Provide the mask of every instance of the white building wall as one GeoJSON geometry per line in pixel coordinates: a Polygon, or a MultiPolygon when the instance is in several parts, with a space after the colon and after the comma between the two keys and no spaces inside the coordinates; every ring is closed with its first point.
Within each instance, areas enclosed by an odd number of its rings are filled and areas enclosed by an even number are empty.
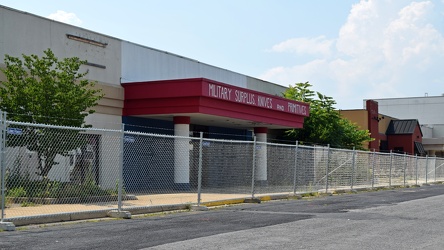
{"type": "Polygon", "coordinates": [[[444,137],[444,124],[436,124],[432,125],[433,129],[432,130],[432,138],[439,138],[444,137]]]}
{"type": "MultiPolygon", "coordinates": [[[[51,20],[28,13],[15,10],[0,6],[0,67],[4,66],[4,54],[22,58],[22,54],[30,55],[34,54],[42,56],[44,50],[50,48],[58,58],[77,57],[81,60],[86,60],[90,63],[100,66],[83,65],[79,72],[88,71],[87,79],[106,85],[115,86],[113,90],[119,91],[121,71],[121,40],[70,25],[51,20]],[[106,44],[104,47],[90,44],[85,42],[69,39],[68,34],[106,44]]],[[[105,188],[114,188],[116,183],[116,175],[119,162],[115,160],[119,153],[118,147],[107,149],[115,141],[98,132],[101,136],[100,144],[100,185],[105,188]]],[[[121,129],[121,115],[114,115],[98,113],[86,117],[86,123],[98,128],[121,129]]],[[[31,178],[38,178],[35,174],[37,168],[35,152],[24,153],[23,149],[11,149],[11,157],[21,157],[23,167],[22,171],[31,172],[31,178]]],[[[72,168],[68,158],[58,155],[56,160],[61,163],[49,172],[49,178],[52,180],[69,181],[69,175],[72,168]]],[[[106,104],[111,101],[118,102],[118,96],[113,99],[105,98],[101,100],[102,104],[101,110],[108,105],[114,107],[114,103],[106,104]]],[[[4,80],[4,76],[0,75],[0,80],[4,80]]],[[[111,92],[109,96],[115,96],[111,92]]]]}
{"type": "Polygon", "coordinates": [[[89,72],[85,78],[103,83],[115,85],[119,85],[121,57],[120,40],[107,36],[70,25],[54,21],[31,14],[1,7],[0,8],[0,61],[3,65],[5,53],[11,56],[19,57],[23,54],[30,55],[30,54],[43,55],[43,51],[50,48],[58,58],[74,57],[78,57],[82,60],[86,60],[91,63],[97,64],[107,67],[104,69],[99,67],[87,66],[83,66],[82,71],[88,70],[89,72]],[[73,35],[107,44],[105,48],[73,40],[68,38],[67,34],[73,35]]]}
{"type": "Polygon", "coordinates": [[[101,144],[100,151],[99,156],[100,154],[99,182],[102,188],[107,189],[111,189],[115,188],[117,183],[119,179],[120,160],[120,145],[122,138],[120,133],[111,133],[103,133],[100,140],[101,144]]]}
{"type": "Polygon", "coordinates": [[[373,99],[378,102],[379,109],[379,113],[387,115],[401,119],[418,119],[421,124],[444,124],[444,112],[442,112],[444,105],[444,96],[432,96],[428,97],[418,97],[402,98],[380,99],[373,99]]]}
{"type": "Polygon", "coordinates": [[[421,125],[421,130],[423,134],[423,137],[428,138],[432,138],[433,136],[433,126],[429,125],[422,125],[421,123],[420,127],[421,125]]]}
{"type": "MultiPolygon", "coordinates": [[[[41,176],[37,174],[39,172],[38,167],[38,163],[39,161],[37,153],[33,151],[29,151],[26,147],[7,147],[5,151],[6,161],[6,171],[11,175],[17,174],[24,178],[29,178],[29,180],[41,180],[41,176]]],[[[63,182],[69,182],[71,172],[74,166],[74,162],[71,162],[69,156],[63,156],[58,154],[55,159],[56,164],[52,167],[48,174],[48,178],[51,180],[63,182]]],[[[70,154],[75,155],[75,151],[70,154]]]]}
{"type": "Polygon", "coordinates": [[[444,137],[444,112],[441,111],[444,109],[444,96],[431,96],[427,97],[394,98],[386,99],[373,99],[378,102],[379,108],[379,113],[402,119],[417,119],[421,125],[431,127],[432,129],[432,136],[429,132],[423,133],[424,138],[431,138],[444,137]]]}
{"type": "Polygon", "coordinates": [[[24,147],[7,147],[4,154],[5,158],[6,173],[9,173],[10,176],[17,174],[22,177],[26,177],[30,180],[39,180],[40,176],[36,173],[38,169],[37,154],[34,152],[29,151],[24,147]]]}
{"type": "MultiPolygon", "coordinates": [[[[99,161],[100,166],[99,169],[99,182],[102,188],[106,189],[110,189],[115,188],[117,182],[119,177],[119,168],[120,160],[119,162],[120,152],[120,145],[122,138],[121,139],[122,134],[119,133],[94,131],[94,134],[100,134],[99,161]]],[[[121,117],[112,115],[100,114],[94,114],[94,116],[88,116],[85,120],[87,124],[91,124],[93,127],[105,129],[120,130],[122,125],[121,124],[121,117]]]]}

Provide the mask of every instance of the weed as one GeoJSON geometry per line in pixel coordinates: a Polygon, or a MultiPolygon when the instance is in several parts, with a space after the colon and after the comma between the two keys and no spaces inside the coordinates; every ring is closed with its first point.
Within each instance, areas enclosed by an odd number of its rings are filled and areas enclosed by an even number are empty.
{"type": "Polygon", "coordinates": [[[25,187],[15,187],[10,189],[9,189],[6,194],[6,196],[11,197],[26,197],[27,195],[27,193],[25,189],[23,188],[25,187]]]}
{"type": "Polygon", "coordinates": [[[191,203],[187,203],[186,202],[185,207],[187,210],[191,210],[192,204],[191,203]]]}
{"type": "Polygon", "coordinates": [[[32,202],[24,201],[26,202],[21,203],[21,207],[31,207],[36,206],[36,204],[32,202]]]}

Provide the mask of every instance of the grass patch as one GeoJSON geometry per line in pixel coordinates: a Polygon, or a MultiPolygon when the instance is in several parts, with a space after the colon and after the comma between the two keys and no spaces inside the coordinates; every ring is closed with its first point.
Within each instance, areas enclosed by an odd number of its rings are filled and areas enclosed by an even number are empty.
{"type": "Polygon", "coordinates": [[[305,193],[301,194],[302,198],[312,197],[316,197],[320,196],[319,192],[308,192],[310,193],[305,193]]]}

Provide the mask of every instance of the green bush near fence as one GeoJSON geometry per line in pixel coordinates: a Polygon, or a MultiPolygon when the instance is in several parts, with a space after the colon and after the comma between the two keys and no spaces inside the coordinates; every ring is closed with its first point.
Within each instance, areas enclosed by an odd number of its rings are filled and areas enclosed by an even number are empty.
{"type": "Polygon", "coordinates": [[[30,180],[29,176],[14,173],[6,177],[6,196],[9,197],[50,198],[58,198],[77,197],[81,198],[93,196],[105,196],[109,195],[114,196],[117,194],[115,190],[105,190],[95,183],[91,174],[87,174],[85,180],[81,183],[51,181],[47,179],[39,180],[30,180]]]}

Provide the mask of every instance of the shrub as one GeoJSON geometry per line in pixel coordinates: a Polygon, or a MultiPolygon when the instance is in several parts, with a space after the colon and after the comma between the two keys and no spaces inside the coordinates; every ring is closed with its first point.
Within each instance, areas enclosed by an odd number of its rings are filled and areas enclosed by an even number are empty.
{"type": "Polygon", "coordinates": [[[95,183],[92,173],[87,173],[86,177],[84,182],[79,184],[70,182],[51,181],[45,178],[45,179],[37,181],[31,181],[27,175],[22,175],[19,173],[13,173],[7,177],[6,184],[8,198],[9,197],[22,197],[53,198],[76,197],[84,198],[91,196],[96,196],[115,195],[117,194],[116,190],[105,190],[95,183]]]}
{"type": "Polygon", "coordinates": [[[15,187],[13,188],[8,190],[6,194],[7,197],[27,197],[27,193],[24,187],[15,187]]]}

